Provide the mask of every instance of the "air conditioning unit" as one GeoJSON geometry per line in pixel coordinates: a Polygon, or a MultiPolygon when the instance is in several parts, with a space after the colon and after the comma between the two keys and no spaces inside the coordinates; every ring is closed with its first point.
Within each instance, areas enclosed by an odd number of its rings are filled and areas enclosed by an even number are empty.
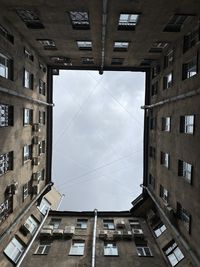
{"type": "Polygon", "coordinates": [[[54,229],[53,225],[43,225],[43,229],[49,230],[53,230],[54,229]]]}
{"type": "Polygon", "coordinates": [[[34,136],[32,142],[34,145],[38,145],[39,143],[39,137],[38,136],[34,136]]]}
{"type": "Polygon", "coordinates": [[[38,195],[39,193],[39,186],[38,185],[34,185],[33,187],[32,185],[32,194],[34,195],[38,195]]]}
{"type": "Polygon", "coordinates": [[[132,239],[133,236],[131,231],[124,231],[123,234],[123,239],[129,240],[133,240],[132,239]]]}
{"type": "Polygon", "coordinates": [[[62,238],[63,236],[63,231],[64,233],[63,229],[53,229],[52,233],[53,235],[53,237],[58,238],[62,238]]]}
{"type": "Polygon", "coordinates": [[[120,231],[114,231],[113,233],[113,237],[116,241],[116,239],[120,239],[122,236],[122,232],[120,231]]]}
{"type": "Polygon", "coordinates": [[[132,229],[132,234],[133,232],[134,237],[139,237],[143,236],[143,230],[141,229],[132,229]]]}
{"type": "Polygon", "coordinates": [[[124,221],[121,221],[117,222],[117,228],[125,228],[125,222],[124,221]]]}
{"type": "Polygon", "coordinates": [[[39,159],[38,157],[34,157],[32,161],[33,165],[38,166],[40,164],[39,159]]]}
{"type": "Polygon", "coordinates": [[[105,240],[107,238],[108,234],[109,233],[105,230],[100,230],[99,233],[99,238],[103,240],[105,240]]]}
{"type": "Polygon", "coordinates": [[[36,124],[33,124],[33,131],[36,132],[40,132],[40,125],[38,123],[34,123],[36,124]]]}
{"type": "Polygon", "coordinates": [[[44,237],[48,238],[52,236],[52,230],[46,229],[42,229],[40,232],[40,236],[43,237],[44,237]]]}
{"type": "Polygon", "coordinates": [[[75,232],[75,226],[66,226],[63,233],[64,237],[72,237],[75,232]]]}

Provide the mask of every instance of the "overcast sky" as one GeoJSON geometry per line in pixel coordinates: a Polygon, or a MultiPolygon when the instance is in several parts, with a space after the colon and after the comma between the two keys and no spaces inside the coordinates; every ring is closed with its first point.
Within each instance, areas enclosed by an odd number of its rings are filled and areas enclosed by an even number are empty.
{"type": "Polygon", "coordinates": [[[65,195],[60,210],[92,210],[96,208],[99,210],[126,210],[131,208],[131,201],[137,197],[141,192],[140,184],[142,183],[143,169],[143,112],[140,108],[144,103],[144,73],[124,72],[104,72],[103,76],[94,71],[60,71],[60,76],[54,76],[54,127],[53,131],[54,135],[53,148],[53,180],[57,189],[65,195]]]}

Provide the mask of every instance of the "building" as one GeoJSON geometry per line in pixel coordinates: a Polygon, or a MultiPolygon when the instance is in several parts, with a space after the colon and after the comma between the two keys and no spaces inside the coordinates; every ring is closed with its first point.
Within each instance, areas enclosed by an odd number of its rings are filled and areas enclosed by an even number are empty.
{"type": "MultiPolygon", "coordinates": [[[[0,28],[0,190],[1,211],[0,218],[0,239],[3,253],[0,258],[3,266],[12,266],[5,254],[5,249],[13,236],[20,227],[24,212],[28,216],[31,208],[49,190],[52,184],[51,172],[52,116],[53,103],[52,94],[52,85],[53,75],[59,74],[59,69],[98,70],[100,74],[108,70],[125,71],[142,71],[146,73],[144,132],[144,170],[143,193],[140,203],[147,202],[151,199],[154,203],[143,213],[135,214],[137,210],[131,211],[131,216],[142,218],[148,223],[149,212],[165,220],[164,225],[170,226],[170,233],[174,239],[171,246],[165,248],[172,238],[167,238],[161,243],[156,241],[162,255],[172,251],[178,251],[175,244],[181,247],[180,259],[184,254],[184,260],[178,261],[179,266],[200,266],[200,242],[198,238],[200,231],[199,191],[200,187],[198,175],[200,166],[199,117],[200,110],[199,101],[199,23],[200,2],[196,1],[164,1],[99,0],[51,1],[22,1],[0,0],[1,5],[0,28]]],[[[27,246],[22,236],[23,248],[27,246]]],[[[171,267],[176,264],[171,261],[171,267]]]]}

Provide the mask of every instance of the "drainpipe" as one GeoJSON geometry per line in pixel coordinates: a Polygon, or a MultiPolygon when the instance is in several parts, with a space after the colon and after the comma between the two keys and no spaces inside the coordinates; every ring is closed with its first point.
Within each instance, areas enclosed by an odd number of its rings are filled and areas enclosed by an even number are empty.
{"type": "Polygon", "coordinates": [[[57,208],[56,210],[58,211],[65,196],[65,194],[62,194],[62,195],[57,208]]]}
{"type": "Polygon", "coordinates": [[[102,45],[101,56],[101,64],[99,72],[100,75],[104,74],[103,73],[105,57],[105,46],[106,32],[107,16],[107,4],[108,0],[103,0],[103,6],[102,23],[102,34],[101,41],[102,45]]]}
{"type": "Polygon", "coordinates": [[[23,254],[16,266],[17,267],[21,266],[21,264],[28,252],[36,238],[45,222],[48,216],[50,209],[50,207],[49,207],[40,225],[34,235],[32,239],[31,240],[31,241],[26,249],[23,254]]]}
{"type": "Polygon", "coordinates": [[[19,92],[12,90],[1,87],[0,88],[0,92],[4,93],[17,97],[25,99],[29,101],[34,102],[38,104],[49,106],[54,106],[54,103],[48,103],[44,101],[32,98],[33,97],[26,96],[22,94],[19,93],[19,92]]]}
{"type": "Polygon", "coordinates": [[[95,257],[96,241],[96,234],[97,218],[97,209],[95,209],[94,212],[94,217],[95,215],[94,219],[94,223],[93,236],[92,252],[92,262],[91,267],[95,267],[95,257]]]}
{"type": "Polygon", "coordinates": [[[19,222],[32,207],[40,197],[47,188],[53,185],[53,184],[51,181],[50,183],[46,185],[43,189],[37,196],[28,206],[25,210],[22,211],[14,221],[13,224],[8,227],[0,237],[0,243],[2,242],[7,235],[11,233],[12,230],[19,222]]]}
{"type": "Polygon", "coordinates": [[[157,106],[159,106],[163,105],[167,103],[173,102],[175,101],[184,99],[190,97],[195,96],[200,94],[200,87],[199,89],[188,92],[177,96],[171,97],[162,101],[158,102],[154,104],[150,105],[141,106],[141,109],[151,109],[157,106]]]}
{"type": "Polygon", "coordinates": [[[177,230],[170,221],[161,207],[158,203],[155,198],[147,187],[143,185],[141,185],[148,193],[151,198],[158,209],[159,211],[165,219],[172,230],[177,240],[179,240],[182,245],[188,253],[190,256],[192,260],[195,265],[195,266],[199,267],[200,266],[200,262],[199,260],[192,250],[189,246],[187,242],[185,241],[177,230]]]}

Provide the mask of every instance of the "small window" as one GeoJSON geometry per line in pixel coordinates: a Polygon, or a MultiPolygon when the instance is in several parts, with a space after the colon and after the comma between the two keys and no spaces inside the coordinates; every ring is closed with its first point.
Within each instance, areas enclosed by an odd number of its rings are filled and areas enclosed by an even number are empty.
{"type": "Polygon", "coordinates": [[[45,111],[39,111],[39,124],[41,124],[45,125],[45,121],[47,120],[45,120],[46,116],[45,111]]]}
{"type": "Polygon", "coordinates": [[[29,89],[33,89],[33,81],[34,77],[33,79],[33,74],[32,74],[28,71],[25,69],[24,70],[24,76],[23,85],[24,87],[29,89]]]}
{"type": "Polygon", "coordinates": [[[30,109],[25,108],[23,111],[23,122],[24,126],[31,125],[33,121],[33,111],[34,110],[30,109]]]}
{"type": "Polygon", "coordinates": [[[153,85],[152,83],[151,92],[151,96],[153,96],[157,95],[158,91],[158,81],[156,81],[153,85]]]}
{"type": "Polygon", "coordinates": [[[37,10],[23,9],[16,9],[16,13],[25,24],[28,28],[33,29],[43,29],[44,27],[39,17],[39,12],[37,10]]]}
{"type": "Polygon", "coordinates": [[[171,128],[171,118],[169,117],[162,117],[162,131],[169,132],[170,132],[171,128]]]}
{"type": "Polygon", "coordinates": [[[6,29],[1,25],[0,26],[0,35],[4,37],[6,39],[13,44],[14,44],[14,38],[12,34],[6,29]]]}
{"type": "Polygon", "coordinates": [[[38,206],[38,208],[43,215],[45,215],[47,211],[51,206],[51,204],[46,198],[42,198],[42,200],[40,204],[40,206],[38,206]]]}
{"type": "Polygon", "coordinates": [[[69,58],[61,56],[54,56],[50,57],[53,62],[57,64],[60,64],[66,66],[72,66],[72,60],[69,58]]]}
{"type": "Polygon", "coordinates": [[[181,116],[180,119],[180,131],[181,133],[192,134],[194,133],[194,129],[195,125],[194,115],[184,115],[186,116],[181,116]]]}
{"type": "Polygon", "coordinates": [[[167,203],[169,202],[169,194],[168,190],[161,185],[160,186],[160,196],[166,204],[167,203]]]}
{"type": "Polygon", "coordinates": [[[118,30],[135,30],[135,26],[137,25],[139,17],[139,14],[136,14],[132,13],[134,14],[121,13],[119,18],[118,25],[118,30]]]}
{"type": "Polygon", "coordinates": [[[155,189],[155,178],[150,174],[149,173],[148,181],[149,187],[153,189],[155,189]]]}
{"type": "Polygon", "coordinates": [[[118,253],[118,249],[116,245],[116,243],[112,242],[108,242],[104,243],[104,256],[116,256],[120,255],[118,253]]]}
{"type": "Polygon", "coordinates": [[[192,15],[182,14],[175,14],[169,21],[165,28],[164,27],[164,32],[180,32],[184,23],[189,16],[190,16],[192,15]]]}
{"type": "Polygon", "coordinates": [[[137,251],[138,256],[143,257],[149,257],[153,256],[149,247],[145,245],[136,245],[137,251]]]}
{"type": "Polygon", "coordinates": [[[158,74],[159,76],[160,70],[160,66],[161,65],[157,64],[156,65],[152,67],[152,78],[155,78],[158,74]]]}
{"type": "Polygon", "coordinates": [[[8,258],[12,260],[12,262],[17,263],[22,255],[25,249],[25,247],[22,242],[18,239],[14,237],[7,246],[4,251],[4,252],[8,258]]]}
{"type": "Polygon", "coordinates": [[[8,171],[13,169],[13,152],[7,152],[9,153],[0,154],[0,175],[2,175],[8,172],[8,171]]]}
{"type": "Polygon", "coordinates": [[[61,221],[61,219],[59,218],[51,218],[50,225],[54,225],[53,226],[54,229],[58,229],[60,225],[61,221]]]}
{"type": "Polygon", "coordinates": [[[24,202],[26,198],[30,195],[31,189],[31,182],[30,181],[26,183],[23,185],[23,200],[24,202]]]}
{"type": "Polygon", "coordinates": [[[156,227],[155,226],[153,230],[155,235],[157,237],[158,237],[167,229],[165,225],[164,226],[163,222],[160,222],[156,227]]]}
{"type": "Polygon", "coordinates": [[[171,266],[174,266],[178,264],[176,263],[179,263],[184,257],[184,256],[180,249],[174,240],[172,240],[167,246],[163,248],[163,251],[167,258],[171,266]]]}
{"type": "Polygon", "coordinates": [[[24,54],[26,58],[32,61],[34,61],[34,57],[32,53],[26,48],[24,48],[24,54]]]}
{"type": "Polygon", "coordinates": [[[192,183],[192,179],[193,167],[191,164],[181,160],[179,160],[178,163],[178,175],[184,177],[188,183],[189,181],[190,185],[192,183]]]}
{"type": "Polygon", "coordinates": [[[90,41],[77,41],[77,45],[80,51],[81,50],[90,50],[88,51],[92,50],[92,42],[90,41]]]}
{"type": "Polygon", "coordinates": [[[190,61],[184,64],[183,65],[182,69],[183,73],[183,80],[190,78],[196,75],[197,73],[197,56],[195,57],[190,61]]]}
{"type": "Polygon", "coordinates": [[[26,227],[31,234],[31,235],[35,235],[34,234],[36,231],[39,225],[37,221],[33,216],[29,216],[25,222],[24,226],[26,227]]]}
{"type": "Polygon", "coordinates": [[[90,57],[82,57],[81,60],[82,64],[94,64],[94,58],[90,57]]]}
{"type": "Polygon", "coordinates": [[[172,49],[170,50],[169,51],[164,57],[164,68],[166,68],[172,65],[173,64],[174,56],[174,50],[172,49]]]}
{"type": "Polygon", "coordinates": [[[73,29],[84,30],[86,30],[90,29],[90,25],[88,12],[74,11],[70,11],[70,17],[73,29]]]}
{"type": "Polygon", "coordinates": [[[150,130],[155,130],[156,128],[157,122],[156,117],[152,117],[151,119],[150,117],[150,130]]]}
{"type": "Polygon", "coordinates": [[[156,158],[156,151],[155,147],[150,146],[149,149],[149,156],[154,159],[156,158]]]}
{"type": "MultiPolygon", "coordinates": [[[[1,209],[0,213],[0,217],[1,219],[0,224],[7,219],[9,215],[13,212],[13,196],[7,198],[2,202],[0,204],[1,209]]],[[[7,187],[6,193],[10,194],[11,191],[12,193],[12,189],[10,185],[9,187],[7,187]]]]}
{"type": "Polygon", "coordinates": [[[32,145],[25,145],[23,148],[23,162],[25,162],[31,159],[32,157],[32,145]]]}
{"type": "Polygon", "coordinates": [[[122,58],[112,58],[111,64],[114,65],[122,65],[124,61],[124,59],[122,58]]]}
{"type": "Polygon", "coordinates": [[[77,219],[76,228],[81,229],[87,229],[87,224],[88,220],[86,219],[77,219]]]}
{"type": "Polygon", "coordinates": [[[14,118],[13,106],[5,104],[0,104],[0,127],[14,126],[13,125],[13,116],[14,118]]]}
{"type": "Polygon", "coordinates": [[[38,148],[38,155],[40,155],[44,153],[45,153],[45,140],[44,140],[40,142],[39,141],[38,148]]]}
{"type": "Polygon", "coordinates": [[[181,206],[181,204],[177,202],[177,215],[179,219],[183,222],[183,224],[188,232],[190,233],[191,231],[191,216],[189,212],[181,206]]]}
{"type": "Polygon", "coordinates": [[[45,94],[46,88],[45,90],[46,85],[45,82],[40,79],[39,80],[39,94],[45,95],[45,94]]]}
{"type": "Polygon", "coordinates": [[[114,220],[103,220],[103,225],[104,229],[113,230],[115,229],[114,222],[114,220]]]}
{"type": "Polygon", "coordinates": [[[0,76],[5,78],[8,79],[12,80],[13,78],[13,60],[4,55],[0,53],[0,76]]]}
{"type": "Polygon", "coordinates": [[[169,75],[164,76],[163,81],[163,89],[167,89],[171,87],[172,87],[173,83],[173,76],[172,72],[168,74],[169,75]]]}
{"type": "Polygon", "coordinates": [[[44,181],[45,175],[45,169],[42,170],[37,172],[37,177],[38,181],[44,181]]]}
{"type": "Polygon", "coordinates": [[[55,42],[51,39],[37,39],[38,42],[42,45],[45,50],[57,50],[55,42]]]}
{"type": "Polygon", "coordinates": [[[127,51],[129,46],[129,42],[121,41],[115,41],[114,44],[114,51],[123,51],[121,52],[126,51],[127,51]]]}
{"type": "Polygon", "coordinates": [[[148,51],[151,53],[160,53],[164,50],[163,49],[167,47],[169,43],[167,42],[154,42],[151,49],[148,51]]]}
{"type": "Polygon", "coordinates": [[[79,240],[75,241],[74,239],[72,242],[72,244],[70,250],[69,255],[80,256],[84,255],[84,253],[85,241],[79,240]]]}
{"type": "Polygon", "coordinates": [[[199,26],[197,27],[188,34],[184,36],[183,51],[184,52],[185,52],[197,44],[198,41],[199,43],[200,37],[199,26]]]}
{"type": "Polygon", "coordinates": [[[51,246],[51,244],[50,243],[46,243],[44,244],[40,244],[37,248],[34,254],[43,255],[47,255],[49,253],[51,246]]]}
{"type": "Polygon", "coordinates": [[[161,165],[162,165],[169,169],[170,163],[170,155],[168,153],[162,152],[161,153],[161,165]]]}

